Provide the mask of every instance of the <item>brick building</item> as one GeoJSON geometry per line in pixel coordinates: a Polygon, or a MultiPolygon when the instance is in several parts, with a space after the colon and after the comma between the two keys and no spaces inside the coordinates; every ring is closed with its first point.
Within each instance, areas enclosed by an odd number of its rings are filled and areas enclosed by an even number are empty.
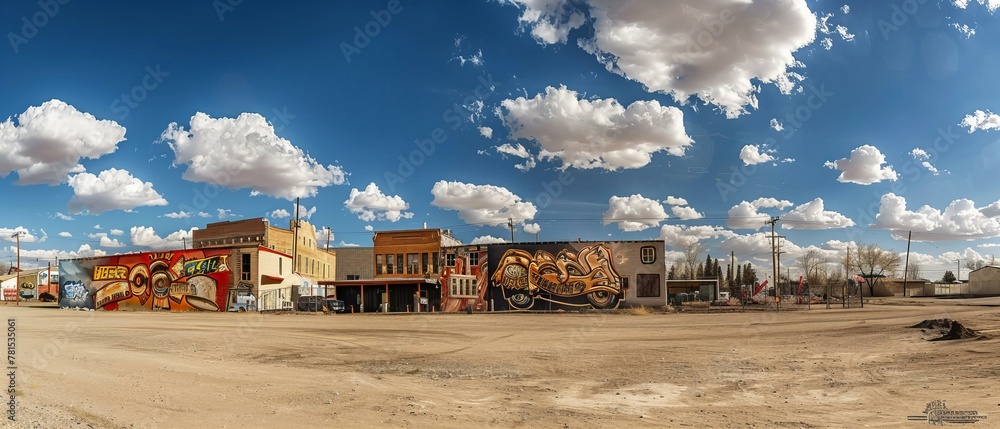
{"type": "Polygon", "coordinates": [[[367,264],[353,267],[348,264],[341,264],[343,269],[351,270],[352,279],[343,278],[332,281],[321,281],[320,284],[334,286],[337,298],[344,301],[350,310],[363,312],[384,311],[394,312],[413,311],[432,311],[441,308],[441,292],[440,279],[443,261],[442,247],[461,245],[447,230],[423,228],[423,229],[376,232],[373,237],[373,248],[357,251],[353,258],[363,258],[366,254],[371,258],[367,264]],[[373,270],[367,271],[369,265],[373,270]]]}

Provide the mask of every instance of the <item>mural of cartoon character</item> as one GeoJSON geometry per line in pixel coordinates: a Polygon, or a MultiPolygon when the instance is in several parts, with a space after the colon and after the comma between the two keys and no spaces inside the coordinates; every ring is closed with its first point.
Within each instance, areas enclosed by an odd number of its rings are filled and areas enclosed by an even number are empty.
{"type": "Polygon", "coordinates": [[[537,246],[533,253],[524,248],[529,247],[493,246],[499,250],[503,250],[503,254],[496,259],[496,268],[492,270],[491,286],[499,292],[499,300],[508,304],[512,310],[542,309],[546,307],[536,307],[536,300],[548,301],[557,307],[591,307],[600,309],[617,307],[623,295],[622,279],[614,265],[611,250],[603,244],[593,244],[582,248],[577,252],[567,246],[557,249],[544,248],[560,245],[537,246]]]}
{"type": "Polygon", "coordinates": [[[230,271],[227,264],[228,251],[224,249],[200,249],[171,252],[154,252],[96,258],[60,261],[60,276],[62,280],[60,306],[65,307],[78,307],[111,310],[219,311],[223,308],[227,296],[230,271]]]}

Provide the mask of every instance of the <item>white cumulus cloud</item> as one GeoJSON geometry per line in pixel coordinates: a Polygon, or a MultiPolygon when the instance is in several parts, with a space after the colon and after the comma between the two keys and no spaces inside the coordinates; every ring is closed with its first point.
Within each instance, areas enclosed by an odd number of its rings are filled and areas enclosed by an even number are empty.
{"type": "Polygon", "coordinates": [[[686,199],[677,197],[669,196],[663,201],[663,202],[669,205],[676,206],[684,206],[688,205],[688,203],[686,199]]]}
{"type": "Polygon", "coordinates": [[[562,86],[558,88],[547,87],[545,94],[538,94],[532,99],[521,97],[502,101],[499,114],[511,138],[531,140],[539,145],[540,150],[536,157],[540,160],[560,160],[563,169],[571,167],[583,169],[603,168],[609,170],[640,168],[650,163],[653,154],[663,151],[680,157],[694,141],[685,133],[682,113],[678,108],[660,105],[657,101],[635,101],[626,108],[614,99],[581,99],[576,92],[562,86]]]}
{"type": "Polygon", "coordinates": [[[283,209],[276,209],[269,213],[269,217],[277,219],[282,219],[290,217],[291,215],[287,210],[283,209]]]}
{"type": "Polygon", "coordinates": [[[153,227],[139,226],[135,226],[130,229],[130,240],[133,246],[148,248],[154,250],[161,250],[182,248],[185,241],[190,242],[193,230],[198,229],[184,230],[182,229],[172,233],[165,237],[158,236],[153,227]]]}
{"type": "Polygon", "coordinates": [[[183,211],[178,211],[180,212],[172,212],[164,214],[163,216],[168,218],[175,219],[183,219],[191,217],[191,213],[183,211]]]}
{"type": "Polygon", "coordinates": [[[492,137],[493,133],[493,129],[490,127],[485,126],[481,126],[477,128],[482,136],[488,139],[492,137]]]}
{"type": "Polygon", "coordinates": [[[537,234],[539,233],[541,229],[539,224],[535,223],[528,223],[523,226],[523,231],[528,234],[537,234]]]}
{"type": "Polygon", "coordinates": [[[613,223],[617,223],[620,230],[629,232],[634,231],[640,231],[658,226],[668,216],[660,202],[653,199],[646,198],[639,194],[625,197],[612,196],[609,200],[609,207],[603,216],[603,223],[607,225],[613,223]]]}
{"type": "Polygon", "coordinates": [[[876,147],[869,145],[863,145],[851,151],[850,158],[843,158],[834,162],[827,161],[824,165],[828,168],[841,171],[837,181],[844,183],[852,183],[868,185],[886,180],[893,181],[898,180],[898,175],[890,165],[882,165],[886,163],[885,157],[876,147]]]}
{"type": "Polygon", "coordinates": [[[813,42],[816,31],[816,18],[804,0],[766,1],[749,2],[741,0],[678,0],[665,7],[661,0],[592,0],[578,1],[550,0],[505,0],[523,8],[519,22],[542,44],[566,43],[571,30],[592,21],[593,29],[587,38],[576,41],[579,46],[596,57],[609,71],[640,83],[649,91],[670,94],[681,104],[693,96],[720,108],[731,118],[744,114],[748,106],[756,108],[761,83],[776,83],[783,92],[792,90],[788,83],[803,79],[788,69],[802,65],[792,54],[813,42]]]}
{"type": "Polygon", "coordinates": [[[776,131],[780,132],[784,130],[784,126],[775,118],[770,119],[770,127],[776,131]]]}
{"type": "Polygon", "coordinates": [[[756,230],[764,227],[764,222],[770,220],[770,215],[758,212],[762,208],[782,210],[793,205],[790,201],[784,200],[778,200],[774,198],[763,198],[763,197],[751,202],[743,201],[732,207],[728,212],[727,227],[734,229],[751,229],[756,230]]]}
{"type": "Polygon", "coordinates": [[[410,207],[400,196],[386,196],[375,183],[371,183],[362,191],[352,189],[349,197],[344,203],[345,207],[352,213],[356,214],[359,219],[368,222],[376,220],[387,220],[391,222],[396,222],[404,218],[408,219],[413,217],[413,213],[405,211],[410,207]]]}
{"type": "Polygon", "coordinates": [[[69,185],[75,191],[68,204],[68,211],[72,214],[78,214],[86,210],[88,214],[94,215],[113,210],[121,210],[128,211],[141,206],[163,206],[169,204],[160,194],[153,189],[152,183],[144,182],[137,178],[133,177],[129,171],[112,168],[101,172],[96,176],[90,173],[82,173],[72,176],[69,180],[69,185]]]}
{"type": "Polygon", "coordinates": [[[976,110],[973,114],[967,115],[960,124],[960,126],[968,128],[970,134],[977,130],[989,131],[992,130],[1000,130],[1000,115],[994,113],[988,110],[976,110]]]}
{"type": "Polygon", "coordinates": [[[161,136],[161,140],[167,141],[175,156],[174,165],[186,164],[187,168],[182,177],[188,181],[210,183],[234,189],[249,188],[252,195],[266,195],[290,200],[299,197],[311,197],[317,194],[318,188],[346,182],[345,172],[338,166],[330,165],[324,166],[289,141],[276,135],[273,126],[261,115],[254,113],[244,113],[235,118],[213,118],[199,111],[190,119],[190,131],[172,122],[161,136]]]}
{"type": "Polygon", "coordinates": [[[537,212],[537,208],[531,202],[523,202],[521,198],[505,188],[493,185],[478,185],[454,181],[452,182],[442,180],[435,183],[431,191],[434,198],[430,204],[448,210],[456,210],[460,219],[469,224],[494,226],[507,225],[509,218],[513,218],[514,222],[520,224],[533,219],[537,212]]]}
{"type": "Polygon", "coordinates": [[[115,151],[119,142],[125,140],[126,129],[112,120],[99,120],[89,113],[81,112],[67,103],[54,99],[37,106],[29,107],[17,117],[16,124],[12,117],[0,123],[0,177],[5,177],[12,172],[18,172],[18,185],[43,184],[56,185],[68,181],[70,173],[82,173],[86,169],[78,163],[84,158],[95,159],[115,151]]]}
{"type": "Polygon", "coordinates": [[[58,234],[58,236],[68,238],[72,238],[72,234],[68,232],[64,231],[58,234]]]}
{"type": "Polygon", "coordinates": [[[726,237],[730,237],[736,234],[722,227],[702,225],[696,226],[674,225],[663,225],[660,232],[659,239],[663,240],[667,246],[675,248],[685,248],[704,239],[726,237]]]}
{"type": "Polygon", "coordinates": [[[503,238],[499,238],[488,235],[477,237],[470,242],[474,245],[481,244],[501,244],[507,242],[503,238]]]}
{"type": "Polygon", "coordinates": [[[853,221],[845,216],[837,212],[825,210],[824,202],[820,197],[796,207],[789,212],[781,216],[781,227],[788,229],[806,229],[810,230],[827,229],[847,228],[855,225],[853,221]]]}
{"type": "Polygon", "coordinates": [[[921,241],[944,240],[965,240],[1000,236],[1000,219],[989,216],[975,207],[975,203],[968,199],[958,199],[953,201],[942,211],[926,205],[914,211],[907,210],[905,197],[889,193],[882,196],[879,210],[873,227],[891,230],[894,238],[905,239],[908,231],[913,231],[913,239],[921,241]]]}
{"type": "Polygon", "coordinates": [[[755,145],[745,145],[740,152],[740,158],[745,165],[753,165],[775,161],[774,157],[765,152],[761,152],[759,146],[755,145]]]}
{"type": "Polygon", "coordinates": [[[679,206],[672,206],[671,209],[672,213],[677,217],[682,220],[689,220],[700,219],[704,217],[704,214],[697,211],[693,207],[679,206]]]}

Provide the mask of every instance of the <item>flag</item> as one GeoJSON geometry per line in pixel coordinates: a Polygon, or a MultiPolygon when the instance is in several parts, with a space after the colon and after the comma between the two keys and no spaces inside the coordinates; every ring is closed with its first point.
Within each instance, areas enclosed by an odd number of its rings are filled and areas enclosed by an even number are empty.
{"type": "Polygon", "coordinates": [[[801,294],[803,285],[803,278],[801,275],[800,278],[796,295],[801,294]]]}
{"type": "Polygon", "coordinates": [[[763,283],[757,284],[752,295],[753,296],[755,296],[761,292],[767,284],[769,280],[765,280],[763,283]]]}

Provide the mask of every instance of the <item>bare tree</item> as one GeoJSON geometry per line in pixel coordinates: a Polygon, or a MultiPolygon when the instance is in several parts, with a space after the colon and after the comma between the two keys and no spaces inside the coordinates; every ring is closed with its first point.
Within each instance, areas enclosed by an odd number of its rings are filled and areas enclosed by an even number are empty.
{"type": "Polygon", "coordinates": [[[705,244],[698,241],[687,246],[682,249],[683,255],[683,263],[685,267],[686,275],[680,278],[694,279],[697,266],[700,261],[700,253],[704,252],[709,247],[705,244]]]}
{"type": "Polygon", "coordinates": [[[914,264],[906,268],[906,272],[903,277],[905,279],[921,279],[921,271],[919,265],[914,264]]]}
{"type": "Polygon", "coordinates": [[[12,269],[12,264],[8,262],[0,262],[0,273],[5,274],[9,274],[13,272],[12,269]]]}
{"type": "Polygon", "coordinates": [[[987,265],[986,261],[983,259],[968,259],[964,265],[964,267],[970,271],[974,271],[978,269],[982,268],[987,265]]]}
{"type": "Polygon", "coordinates": [[[896,271],[900,265],[901,259],[899,254],[881,249],[878,245],[874,244],[860,245],[851,254],[851,258],[847,263],[850,269],[857,269],[861,276],[865,279],[869,289],[870,295],[874,295],[874,289],[880,279],[884,277],[886,272],[892,273],[896,271]]]}
{"type": "Polygon", "coordinates": [[[826,263],[821,253],[815,249],[811,249],[798,259],[799,264],[805,274],[806,280],[810,285],[820,285],[822,281],[821,271],[825,271],[825,265],[826,263]]]}
{"type": "Polygon", "coordinates": [[[834,291],[842,285],[844,281],[844,271],[836,267],[828,270],[824,284],[824,290],[826,305],[829,310],[830,299],[834,291]]]}

